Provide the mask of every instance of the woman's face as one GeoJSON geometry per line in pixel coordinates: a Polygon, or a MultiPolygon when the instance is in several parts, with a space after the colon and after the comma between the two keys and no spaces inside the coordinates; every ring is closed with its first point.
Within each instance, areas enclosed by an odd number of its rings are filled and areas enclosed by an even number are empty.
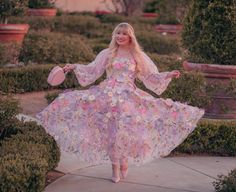
{"type": "Polygon", "coordinates": [[[118,45],[121,46],[126,46],[130,44],[130,37],[127,32],[127,31],[123,29],[119,29],[121,30],[118,30],[115,36],[115,39],[118,45]]]}

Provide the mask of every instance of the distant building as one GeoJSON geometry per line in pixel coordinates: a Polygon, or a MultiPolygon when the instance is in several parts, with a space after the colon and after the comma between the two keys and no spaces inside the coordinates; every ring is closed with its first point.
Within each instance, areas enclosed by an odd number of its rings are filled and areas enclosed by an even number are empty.
{"type": "Polygon", "coordinates": [[[114,7],[112,5],[111,0],[106,0],[106,3],[104,3],[104,0],[56,0],[56,7],[64,11],[72,12],[93,11],[91,12],[98,11],[110,11],[108,7],[107,6],[111,7],[110,8],[114,7]]]}

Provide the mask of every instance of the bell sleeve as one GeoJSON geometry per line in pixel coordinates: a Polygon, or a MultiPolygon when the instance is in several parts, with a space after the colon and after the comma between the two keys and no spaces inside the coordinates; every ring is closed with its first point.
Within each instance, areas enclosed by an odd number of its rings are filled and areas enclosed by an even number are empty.
{"type": "Polygon", "coordinates": [[[147,69],[146,68],[146,72],[138,72],[137,74],[137,78],[143,82],[146,87],[147,88],[154,92],[158,95],[161,95],[167,88],[172,79],[173,78],[168,77],[168,74],[171,72],[159,72],[156,66],[150,58],[144,53],[143,52],[144,63],[147,69]]]}
{"type": "Polygon", "coordinates": [[[75,64],[75,69],[73,70],[80,85],[85,87],[86,86],[93,83],[94,82],[105,72],[107,64],[108,58],[108,49],[104,49],[96,56],[95,60],[90,63],[86,65],[82,64],[75,64]]]}

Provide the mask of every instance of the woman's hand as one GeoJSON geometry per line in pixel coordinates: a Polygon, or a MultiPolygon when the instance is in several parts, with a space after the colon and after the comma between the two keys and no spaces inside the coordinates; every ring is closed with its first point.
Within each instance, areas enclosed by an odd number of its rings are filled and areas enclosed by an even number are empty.
{"type": "Polygon", "coordinates": [[[75,69],[75,65],[73,64],[66,64],[63,68],[64,72],[69,72],[75,69]]]}
{"type": "Polygon", "coordinates": [[[170,72],[167,76],[169,78],[179,78],[180,74],[181,73],[177,70],[174,70],[170,72]]]}

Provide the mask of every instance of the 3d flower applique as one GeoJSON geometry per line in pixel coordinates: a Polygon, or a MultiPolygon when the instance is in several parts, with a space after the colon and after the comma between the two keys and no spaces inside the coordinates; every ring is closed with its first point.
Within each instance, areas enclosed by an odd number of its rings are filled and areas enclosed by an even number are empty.
{"type": "Polygon", "coordinates": [[[91,95],[87,98],[91,101],[95,100],[95,96],[93,95],[91,95]]]}
{"type": "Polygon", "coordinates": [[[119,88],[117,88],[116,91],[117,94],[121,94],[122,92],[123,91],[119,88]]]}
{"type": "Polygon", "coordinates": [[[82,97],[83,102],[84,101],[87,100],[88,96],[87,94],[83,94],[82,97]]]}
{"type": "Polygon", "coordinates": [[[120,96],[119,95],[118,100],[120,103],[124,102],[124,99],[120,96]]]}
{"type": "Polygon", "coordinates": [[[109,97],[112,97],[113,95],[114,94],[110,91],[107,93],[109,97]]]}
{"type": "Polygon", "coordinates": [[[136,119],[137,122],[140,122],[141,118],[141,116],[137,116],[136,119]]]}
{"type": "Polygon", "coordinates": [[[128,68],[129,70],[134,71],[135,71],[135,65],[131,64],[130,64],[128,68]]]}
{"type": "Polygon", "coordinates": [[[107,114],[106,112],[106,117],[109,118],[111,118],[112,115],[109,111],[107,114]]]}
{"type": "Polygon", "coordinates": [[[69,130],[66,126],[63,130],[62,128],[62,132],[67,135],[69,131],[69,130]]]}
{"type": "Polygon", "coordinates": [[[109,120],[106,116],[104,119],[103,117],[103,122],[107,123],[109,120]]]}

